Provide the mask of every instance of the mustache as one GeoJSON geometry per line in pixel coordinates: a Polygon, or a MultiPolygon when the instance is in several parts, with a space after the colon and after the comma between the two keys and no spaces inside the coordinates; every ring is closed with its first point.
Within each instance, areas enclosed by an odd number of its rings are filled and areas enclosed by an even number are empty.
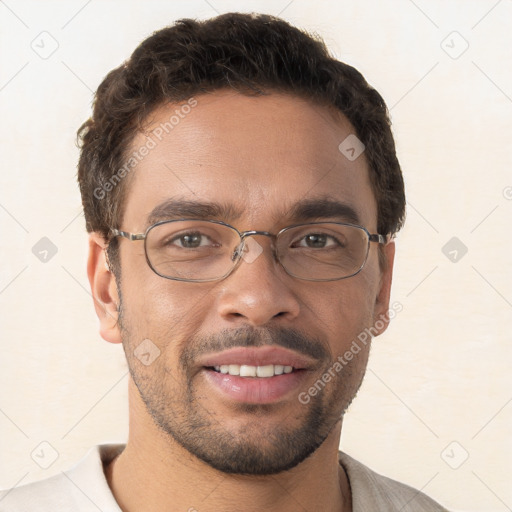
{"type": "Polygon", "coordinates": [[[324,342],[298,330],[278,327],[252,328],[245,327],[234,329],[225,329],[213,334],[195,336],[181,355],[182,363],[186,366],[203,354],[214,352],[220,352],[232,348],[247,347],[278,346],[289,349],[319,361],[329,361],[331,355],[324,342]]]}

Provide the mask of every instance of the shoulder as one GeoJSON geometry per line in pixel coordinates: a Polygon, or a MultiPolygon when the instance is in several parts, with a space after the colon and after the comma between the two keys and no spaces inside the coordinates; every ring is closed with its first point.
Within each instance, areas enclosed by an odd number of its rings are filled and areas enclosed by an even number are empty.
{"type": "Polygon", "coordinates": [[[89,512],[101,510],[105,512],[121,512],[111,492],[103,472],[103,463],[106,457],[110,456],[113,450],[120,449],[119,445],[105,445],[95,447],[75,466],[69,470],[43,480],[6,490],[0,491],[0,512],[56,512],[89,512]]]}
{"type": "Polygon", "coordinates": [[[54,510],[71,510],[72,507],[77,505],[78,500],[77,489],[73,487],[72,483],[63,476],[63,474],[59,474],[52,477],[25,485],[0,492],[0,512],[20,512],[29,510],[34,512],[54,510]]]}
{"type": "Polygon", "coordinates": [[[352,491],[353,512],[362,512],[378,510],[380,512],[449,512],[445,508],[420,491],[407,485],[381,475],[344,453],[339,451],[339,461],[346,471],[352,491]]]}

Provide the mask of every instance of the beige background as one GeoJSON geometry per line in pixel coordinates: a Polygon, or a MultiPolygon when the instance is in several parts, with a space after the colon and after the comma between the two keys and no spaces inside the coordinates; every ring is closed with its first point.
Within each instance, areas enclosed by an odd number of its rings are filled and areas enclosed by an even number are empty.
{"type": "Polygon", "coordinates": [[[512,408],[510,321],[512,309],[511,234],[512,205],[511,138],[512,104],[512,0],[465,0],[321,1],[289,0],[236,2],[220,0],[178,2],[73,0],[68,2],[0,1],[1,65],[0,69],[1,141],[0,206],[1,239],[0,292],[1,317],[0,400],[0,487],[10,487],[57,473],[81,458],[92,444],[124,440],[127,434],[126,369],[120,346],[109,345],[99,337],[85,273],[86,238],[75,174],[76,160],[75,131],[90,113],[91,93],[110,69],[120,64],[146,35],[180,17],[204,18],[232,10],[269,12],[322,35],[337,57],[356,66],[383,95],[390,108],[408,194],[408,221],[399,237],[393,298],[404,306],[386,334],[375,340],[366,382],[345,420],[342,448],[380,472],[418,487],[456,511],[512,511],[512,443],[510,439],[512,408]],[[43,237],[48,237],[59,251],[44,264],[33,254],[32,247],[43,237]],[[458,260],[452,263],[441,249],[454,236],[469,249],[466,255],[454,246],[444,251],[458,260]]]}

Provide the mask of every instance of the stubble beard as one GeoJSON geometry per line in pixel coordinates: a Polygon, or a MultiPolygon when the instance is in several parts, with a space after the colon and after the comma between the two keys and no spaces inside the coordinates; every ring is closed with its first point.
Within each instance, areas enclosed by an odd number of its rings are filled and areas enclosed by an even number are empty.
{"type": "MultiPolygon", "coordinates": [[[[191,454],[210,466],[224,473],[244,475],[273,475],[290,469],[301,463],[318,449],[341,419],[360,387],[367,364],[355,365],[355,358],[343,368],[342,372],[307,404],[300,403],[298,399],[295,407],[267,427],[262,427],[270,413],[275,417],[280,404],[240,404],[232,408],[238,417],[243,416],[235,428],[228,429],[227,420],[208,408],[208,397],[201,396],[195,385],[197,377],[190,373],[186,367],[176,370],[176,374],[164,366],[166,360],[165,351],[147,368],[132,354],[138,343],[132,334],[124,316],[121,296],[119,296],[119,322],[130,373],[148,413],[156,425],[169,439],[172,444],[176,442],[191,454]]],[[[281,335],[295,337],[300,334],[293,331],[278,329],[272,332],[274,337],[281,335]]],[[[330,357],[316,375],[320,379],[332,362],[330,357]]],[[[183,353],[179,362],[184,363],[190,358],[183,353]]]]}

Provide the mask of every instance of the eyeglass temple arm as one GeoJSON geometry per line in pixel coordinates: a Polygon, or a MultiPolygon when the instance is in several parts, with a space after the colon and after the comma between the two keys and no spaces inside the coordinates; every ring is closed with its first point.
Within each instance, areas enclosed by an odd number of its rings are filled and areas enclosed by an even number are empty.
{"type": "Polygon", "coordinates": [[[120,236],[128,239],[132,241],[137,240],[144,240],[146,236],[145,234],[135,234],[123,231],[118,230],[113,228],[111,232],[113,236],[120,236]]]}
{"type": "Polygon", "coordinates": [[[381,244],[386,244],[392,239],[390,238],[392,237],[379,234],[370,234],[369,237],[370,242],[375,242],[381,244]]]}

